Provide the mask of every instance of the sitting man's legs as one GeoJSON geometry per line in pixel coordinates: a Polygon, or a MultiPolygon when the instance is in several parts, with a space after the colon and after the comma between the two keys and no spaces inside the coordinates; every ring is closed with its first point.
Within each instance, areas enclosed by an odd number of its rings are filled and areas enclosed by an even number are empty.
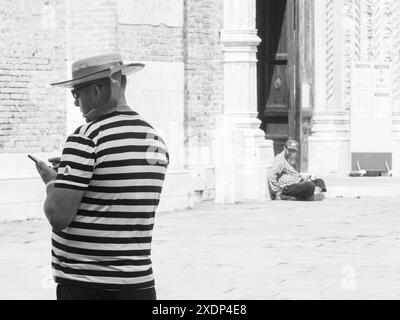
{"type": "Polygon", "coordinates": [[[296,198],[299,200],[305,201],[309,199],[314,195],[314,190],[315,192],[316,185],[314,182],[308,181],[306,182],[302,182],[295,184],[287,186],[283,189],[282,194],[282,195],[296,198]]]}

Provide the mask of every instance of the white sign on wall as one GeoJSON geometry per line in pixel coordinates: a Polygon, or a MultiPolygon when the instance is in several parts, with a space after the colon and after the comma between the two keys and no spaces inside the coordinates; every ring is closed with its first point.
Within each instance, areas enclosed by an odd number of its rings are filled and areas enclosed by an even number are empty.
{"type": "Polygon", "coordinates": [[[392,115],[392,78],[390,65],[386,63],[356,62],[353,67],[351,122],[351,151],[354,159],[355,153],[359,158],[361,153],[368,156],[383,154],[387,155],[392,153],[393,144],[392,115]]]}

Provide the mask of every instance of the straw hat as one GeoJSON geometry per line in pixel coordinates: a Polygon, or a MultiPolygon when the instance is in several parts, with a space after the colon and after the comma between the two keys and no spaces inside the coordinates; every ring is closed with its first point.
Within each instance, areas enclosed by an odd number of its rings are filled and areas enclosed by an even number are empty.
{"type": "Polygon", "coordinates": [[[120,54],[105,54],[82,59],[77,61],[72,64],[72,80],[54,83],[50,84],[53,86],[69,88],[72,88],[81,84],[104,78],[110,77],[115,73],[121,71],[122,75],[129,75],[139,71],[145,67],[144,63],[132,63],[124,64],[120,54]]]}

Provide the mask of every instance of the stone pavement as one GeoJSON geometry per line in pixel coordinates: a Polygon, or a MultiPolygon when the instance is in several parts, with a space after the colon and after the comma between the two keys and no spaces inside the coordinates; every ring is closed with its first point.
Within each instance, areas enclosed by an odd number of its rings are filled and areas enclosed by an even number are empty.
{"type": "MultiPolygon", "coordinates": [[[[252,203],[233,205],[216,205],[212,203],[200,203],[192,210],[157,214],[153,240],[153,262],[159,299],[400,299],[400,205],[400,198],[363,198],[358,199],[331,199],[318,203],[279,202],[252,203]]],[[[50,270],[49,226],[44,219],[24,222],[0,223],[0,299],[54,299],[55,295],[50,270]]]]}

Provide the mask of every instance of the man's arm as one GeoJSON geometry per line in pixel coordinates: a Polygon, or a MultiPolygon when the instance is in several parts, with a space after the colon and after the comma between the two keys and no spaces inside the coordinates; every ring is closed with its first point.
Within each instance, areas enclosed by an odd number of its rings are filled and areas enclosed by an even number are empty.
{"type": "Polygon", "coordinates": [[[53,183],[46,188],[47,196],[44,205],[44,211],[47,218],[49,222],[54,230],[59,231],[63,230],[71,224],[75,218],[81,201],[85,191],[61,188],[55,188],[53,183]]]}
{"type": "Polygon", "coordinates": [[[95,154],[94,156],[95,145],[92,140],[78,133],[76,133],[68,137],[59,165],[58,172],[48,166],[43,162],[38,162],[36,166],[39,173],[43,181],[46,185],[46,191],[47,195],[44,206],[45,214],[54,230],[58,231],[67,228],[75,218],[82,199],[89,185],[94,170],[95,154]]]}
{"type": "Polygon", "coordinates": [[[45,164],[45,163],[41,161],[37,163],[37,168],[43,180],[47,184],[46,190],[47,196],[44,205],[45,214],[47,218],[54,230],[59,231],[68,227],[74,219],[77,213],[80,203],[85,192],[85,190],[54,187],[54,183],[56,179],[57,175],[56,171],[45,164]]]}

